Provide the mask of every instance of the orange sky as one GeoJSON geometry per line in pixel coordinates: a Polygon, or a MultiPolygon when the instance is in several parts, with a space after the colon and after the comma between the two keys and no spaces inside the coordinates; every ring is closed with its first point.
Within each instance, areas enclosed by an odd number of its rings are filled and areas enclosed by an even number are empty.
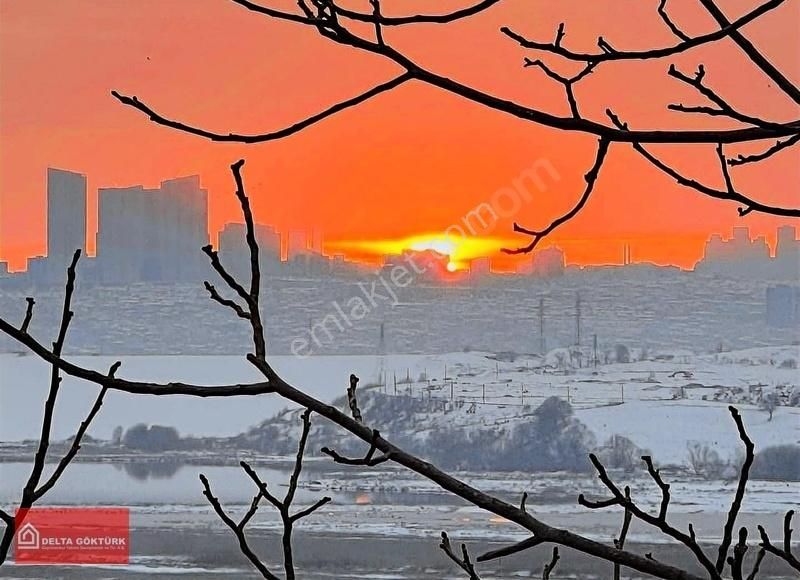
{"type": "MultiPolygon", "coordinates": [[[[216,144],[155,125],[110,97],[111,89],[138,96],[162,113],[217,131],[261,132],[286,125],[397,75],[394,67],[378,58],[334,45],[305,27],[263,18],[225,0],[0,0],[0,258],[20,269],[26,256],[43,253],[45,246],[45,169],[48,165],[83,172],[89,177],[89,232],[96,228],[96,188],[140,183],[154,185],[164,178],[199,173],[210,194],[212,236],[226,221],[239,221],[228,166],[239,157],[246,157],[245,177],[258,220],[279,227],[323,230],[328,241],[380,241],[444,230],[538,161],[553,166],[559,177],[512,218],[532,227],[543,224],[576,201],[593,158],[594,138],[546,129],[473,104],[414,81],[282,141],[250,146],[216,144]]],[[[385,31],[385,39],[431,69],[477,87],[552,112],[568,114],[561,88],[537,70],[520,68],[524,52],[497,31],[504,24],[532,38],[551,39],[559,21],[566,21],[566,47],[591,50],[599,33],[618,48],[639,48],[675,42],[655,13],[658,0],[506,0],[480,16],[447,26],[425,25],[385,31]]],[[[633,259],[691,266],[700,255],[705,237],[741,224],[770,237],[777,226],[790,221],[751,214],[738,219],[735,205],[711,200],[674,184],[624,145],[613,145],[595,192],[582,214],[551,237],[575,263],[619,262],[624,242],[631,243],[633,259]]],[[[636,128],[709,126],[707,120],[665,111],[668,103],[707,104],[664,72],[674,62],[688,72],[703,61],[709,83],[739,108],[778,120],[797,118],[796,108],[727,41],[660,62],[605,64],[575,89],[585,115],[602,121],[608,105],[636,128]]],[[[800,0],[792,0],[743,30],[792,80],[800,81],[800,49],[797,38],[800,0]]],[[[769,202],[798,205],[799,154],[796,147],[757,167],[736,170],[735,180],[742,190],[769,202]]],[[[719,185],[720,181],[712,146],[654,147],[686,171],[719,185]]],[[[688,33],[699,34],[715,26],[694,0],[669,0],[669,11],[688,33]]],[[[386,14],[464,6],[471,1],[383,0],[386,14]]],[[[724,8],[731,19],[756,6],[753,1],[730,0],[724,8]]],[[[510,217],[485,235],[510,238],[510,217]]],[[[546,61],[565,73],[573,69],[552,56],[546,61]]],[[[347,6],[364,8],[367,1],[352,1],[347,6]]],[[[273,2],[290,10],[294,2],[273,2]]]]}

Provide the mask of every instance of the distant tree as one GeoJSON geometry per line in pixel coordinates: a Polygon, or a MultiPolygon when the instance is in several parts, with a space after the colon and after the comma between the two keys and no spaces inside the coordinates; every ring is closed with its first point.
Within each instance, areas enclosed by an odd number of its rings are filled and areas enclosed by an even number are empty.
{"type": "Polygon", "coordinates": [[[717,451],[711,448],[709,445],[698,442],[692,442],[687,445],[689,465],[695,474],[706,479],[721,479],[728,466],[727,462],[722,459],[717,451]]]}
{"type": "Polygon", "coordinates": [[[124,430],[122,426],[118,425],[114,430],[112,434],[112,441],[111,439],[112,444],[117,445],[121,445],[124,430]]]}
{"type": "Polygon", "coordinates": [[[752,474],[754,478],[778,481],[800,481],[800,445],[786,445],[768,447],[756,454],[753,465],[752,474]]]}
{"type": "Polygon", "coordinates": [[[772,421],[773,415],[775,411],[779,405],[779,399],[778,394],[774,392],[770,392],[763,396],[760,402],[759,406],[761,410],[767,412],[769,416],[767,421],[772,421]]]}
{"type": "Polygon", "coordinates": [[[590,450],[595,446],[595,439],[590,430],[574,416],[573,408],[568,402],[556,396],[548,397],[533,413],[532,420],[521,424],[514,430],[508,445],[516,469],[535,471],[584,471],[590,467],[586,459],[590,450]],[[528,450],[522,454],[519,450],[528,450]]]}
{"type": "Polygon", "coordinates": [[[178,431],[173,427],[154,425],[150,426],[140,423],[133,426],[126,431],[122,440],[123,445],[129,448],[145,451],[160,451],[174,449],[180,447],[180,437],[178,431]]]}
{"type": "Polygon", "coordinates": [[[598,450],[597,456],[607,467],[615,469],[622,469],[628,472],[632,471],[640,466],[642,456],[649,455],[649,451],[638,447],[632,440],[622,435],[614,434],[608,440],[603,447],[598,450]]]}
{"type": "Polygon", "coordinates": [[[621,363],[630,363],[630,354],[629,350],[626,345],[620,344],[615,345],[615,354],[616,362],[621,363]]]}

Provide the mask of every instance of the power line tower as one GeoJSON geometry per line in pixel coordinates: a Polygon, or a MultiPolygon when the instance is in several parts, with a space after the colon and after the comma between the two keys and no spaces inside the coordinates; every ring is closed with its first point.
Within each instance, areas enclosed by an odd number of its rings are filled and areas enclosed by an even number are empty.
{"type": "Polygon", "coordinates": [[[581,341],[581,306],[582,306],[580,294],[576,294],[575,317],[575,345],[580,347],[581,341]]]}
{"type": "Polygon", "coordinates": [[[383,320],[380,324],[379,340],[378,349],[378,355],[386,355],[385,327],[385,323],[383,320]]]}

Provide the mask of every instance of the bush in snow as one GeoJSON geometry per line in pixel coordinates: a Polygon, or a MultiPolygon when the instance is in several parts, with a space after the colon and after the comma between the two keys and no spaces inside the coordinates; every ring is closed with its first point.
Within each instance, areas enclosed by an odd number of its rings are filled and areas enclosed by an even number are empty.
{"type": "Polygon", "coordinates": [[[691,442],[687,444],[688,452],[688,461],[691,468],[695,474],[706,479],[721,479],[727,470],[728,462],[722,459],[716,451],[712,449],[709,445],[698,442],[691,442]]]}
{"type": "Polygon", "coordinates": [[[131,449],[136,449],[144,451],[160,451],[177,449],[181,447],[181,440],[178,432],[174,427],[170,427],[155,425],[148,426],[145,424],[141,423],[131,427],[127,430],[122,438],[122,444],[131,449]]]}
{"type": "Polygon", "coordinates": [[[608,468],[615,469],[622,469],[628,472],[632,471],[641,465],[641,457],[644,455],[650,455],[649,451],[638,447],[629,438],[615,434],[610,437],[603,447],[599,448],[596,453],[601,462],[608,468]]]}
{"type": "Polygon", "coordinates": [[[756,479],[783,481],[800,481],[800,445],[786,445],[768,447],[756,454],[752,468],[752,477],[756,479]]]}
{"type": "Polygon", "coordinates": [[[590,467],[588,456],[589,452],[595,445],[594,437],[590,430],[574,416],[572,406],[567,402],[555,396],[547,398],[533,414],[531,421],[517,426],[508,441],[508,461],[514,465],[513,469],[533,471],[585,471],[590,467]]]}

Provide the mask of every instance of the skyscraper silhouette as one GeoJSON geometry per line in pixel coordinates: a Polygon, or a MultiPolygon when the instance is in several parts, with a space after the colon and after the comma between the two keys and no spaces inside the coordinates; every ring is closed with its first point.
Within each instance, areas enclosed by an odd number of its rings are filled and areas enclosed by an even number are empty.
{"type": "Polygon", "coordinates": [[[49,263],[58,268],[63,269],[76,249],[85,250],[86,228],[86,177],[79,173],[53,168],[47,168],[47,254],[49,263]]]}

